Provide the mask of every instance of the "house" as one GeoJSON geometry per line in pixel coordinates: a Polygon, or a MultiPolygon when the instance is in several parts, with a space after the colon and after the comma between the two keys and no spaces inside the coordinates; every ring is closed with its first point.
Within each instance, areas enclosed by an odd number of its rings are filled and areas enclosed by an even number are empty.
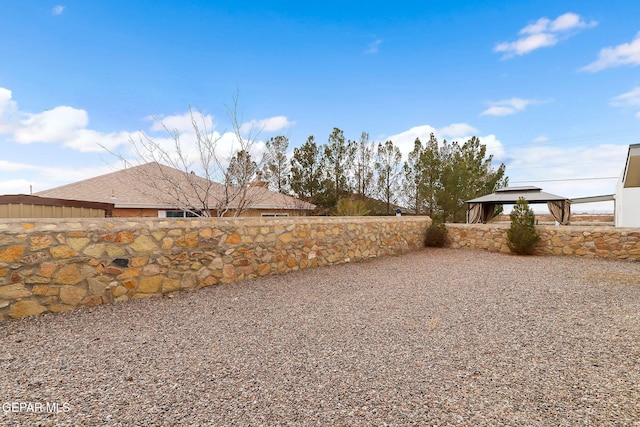
{"type": "Polygon", "coordinates": [[[112,217],[184,217],[197,215],[204,207],[208,208],[210,216],[260,216],[264,217],[287,216],[307,216],[316,206],[312,204],[280,193],[270,191],[264,182],[253,183],[245,188],[226,186],[203,178],[159,163],[151,162],[36,193],[36,195],[43,197],[79,200],[113,204],[112,217]]]}
{"type": "Polygon", "coordinates": [[[614,196],[615,204],[615,227],[640,227],[640,144],[634,144],[629,146],[628,153],[625,166],[617,184],[614,196]]]}

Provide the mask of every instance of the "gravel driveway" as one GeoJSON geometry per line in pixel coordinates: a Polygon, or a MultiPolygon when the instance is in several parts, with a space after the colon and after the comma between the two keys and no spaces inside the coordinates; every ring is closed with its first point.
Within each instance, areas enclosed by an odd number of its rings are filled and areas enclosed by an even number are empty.
{"type": "Polygon", "coordinates": [[[0,425],[139,426],[229,426],[510,425],[573,426],[640,425],[640,263],[559,257],[523,257],[469,250],[427,249],[406,255],[304,271],[180,294],[172,298],[154,298],[23,320],[0,322],[0,425]],[[30,411],[47,404],[59,413],[42,414],[30,411]]]}

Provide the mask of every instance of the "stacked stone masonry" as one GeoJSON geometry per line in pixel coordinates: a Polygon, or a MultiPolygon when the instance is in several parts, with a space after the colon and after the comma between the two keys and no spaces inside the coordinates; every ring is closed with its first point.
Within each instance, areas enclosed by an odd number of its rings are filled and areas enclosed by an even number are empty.
{"type": "Polygon", "coordinates": [[[422,247],[424,229],[432,222],[428,217],[300,217],[296,218],[180,219],[121,219],[117,218],[65,220],[6,220],[0,227],[0,320],[71,310],[82,307],[149,297],[274,274],[282,274],[295,270],[349,262],[372,257],[401,254],[422,247]]]}
{"type": "MultiPolygon", "coordinates": [[[[640,260],[640,229],[634,228],[594,227],[584,226],[536,226],[540,236],[540,240],[534,253],[538,255],[567,255],[594,258],[598,258],[640,260]]],[[[454,248],[482,249],[494,252],[510,253],[507,243],[506,236],[510,224],[447,224],[448,236],[447,246],[454,248]]]]}

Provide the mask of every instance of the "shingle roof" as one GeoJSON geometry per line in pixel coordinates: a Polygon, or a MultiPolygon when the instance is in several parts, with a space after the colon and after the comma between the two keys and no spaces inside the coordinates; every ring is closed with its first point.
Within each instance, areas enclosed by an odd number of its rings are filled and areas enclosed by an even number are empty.
{"type": "MultiPolygon", "coordinates": [[[[225,187],[221,184],[210,181],[191,173],[187,173],[155,162],[152,162],[95,177],[36,193],[38,196],[90,201],[115,204],[115,208],[141,208],[174,209],[183,206],[202,207],[198,195],[208,194],[208,205],[214,210],[224,198],[225,187]]],[[[248,209],[290,209],[311,210],[315,208],[313,204],[282,194],[271,191],[263,187],[248,187],[248,209]]],[[[229,209],[236,209],[238,204],[231,202],[229,209]]]]}

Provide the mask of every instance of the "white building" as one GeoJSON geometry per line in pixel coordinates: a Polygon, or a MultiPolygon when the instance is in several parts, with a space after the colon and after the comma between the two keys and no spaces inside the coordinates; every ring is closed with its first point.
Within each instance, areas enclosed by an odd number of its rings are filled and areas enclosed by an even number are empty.
{"type": "Polygon", "coordinates": [[[627,160],[623,171],[617,184],[614,197],[615,203],[615,227],[640,227],[640,144],[634,144],[629,146],[627,160]]]}

